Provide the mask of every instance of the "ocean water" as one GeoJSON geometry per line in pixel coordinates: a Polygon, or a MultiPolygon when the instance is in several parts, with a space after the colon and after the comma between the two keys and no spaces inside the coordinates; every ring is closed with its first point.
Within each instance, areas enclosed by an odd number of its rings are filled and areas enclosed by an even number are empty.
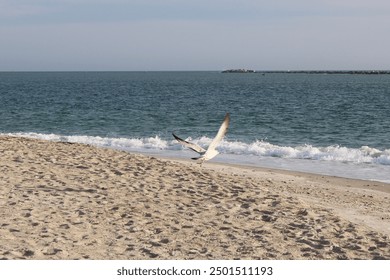
{"type": "Polygon", "coordinates": [[[172,157],[193,157],[193,152],[183,148],[172,138],[172,132],[206,147],[217,132],[226,112],[231,113],[231,121],[228,133],[218,149],[222,153],[212,161],[276,168],[355,178],[390,182],[390,75],[309,74],[305,73],[225,74],[218,72],[0,72],[0,135],[14,135],[59,141],[79,142],[129,151],[172,157]]]}

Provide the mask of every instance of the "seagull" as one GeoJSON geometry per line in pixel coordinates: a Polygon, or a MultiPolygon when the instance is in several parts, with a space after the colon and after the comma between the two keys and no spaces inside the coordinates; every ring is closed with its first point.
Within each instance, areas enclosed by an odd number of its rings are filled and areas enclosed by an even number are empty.
{"type": "Polygon", "coordinates": [[[173,133],[172,134],[175,139],[181,144],[186,147],[196,152],[201,156],[193,158],[191,159],[199,161],[201,165],[203,162],[211,159],[220,153],[216,150],[217,146],[226,134],[229,124],[230,120],[230,116],[229,113],[226,113],[224,120],[222,124],[219,129],[217,134],[209,146],[206,150],[198,145],[184,140],[180,138],[173,133]]]}

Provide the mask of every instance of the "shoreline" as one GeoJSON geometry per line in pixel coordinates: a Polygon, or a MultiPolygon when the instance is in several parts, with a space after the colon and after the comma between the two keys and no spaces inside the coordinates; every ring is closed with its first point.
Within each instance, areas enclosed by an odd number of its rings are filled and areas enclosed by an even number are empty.
{"type": "Polygon", "coordinates": [[[201,166],[188,160],[155,157],[81,144],[0,136],[0,209],[1,229],[0,258],[7,259],[390,259],[390,184],[266,168],[207,162],[201,166]]]}
{"type": "MultiPolygon", "coordinates": [[[[362,158],[362,162],[358,162],[362,152],[353,148],[344,147],[340,152],[343,153],[346,161],[341,161],[341,159],[330,160],[312,157],[306,158],[300,156],[294,157],[285,156],[259,155],[255,153],[243,154],[228,150],[211,161],[214,163],[222,163],[259,167],[269,169],[276,169],[296,172],[309,173],[363,180],[381,182],[390,184],[390,166],[387,159],[386,150],[382,151],[383,155],[379,156],[384,163],[375,163],[375,157],[370,160],[362,158]],[[352,154],[356,153],[360,154],[357,158],[349,160],[344,148],[348,151],[349,148],[352,154]]],[[[119,138],[101,137],[77,135],[71,136],[51,134],[27,133],[0,134],[0,136],[25,137],[30,138],[47,140],[57,142],[67,142],[89,144],[94,146],[147,155],[159,158],[182,159],[187,159],[192,157],[190,150],[183,149],[181,150],[173,146],[178,144],[173,140],[163,140],[157,136],[138,139],[136,138],[119,138]]],[[[368,148],[371,152],[375,152],[375,148],[368,148]]],[[[337,156],[330,152],[329,157],[337,156]]],[[[299,153],[299,148],[295,151],[299,153]]]]}
{"type": "MultiPolygon", "coordinates": [[[[268,172],[307,178],[315,179],[319,177],[325,179],[330,182],[335,183],[342,184],[347,187],[351,186],[359,188],[372,190],[376,190],[381,192],[390,193],[390,183],[374,180],[359,179],[339,176],[333,175],[322,174],[311,172],[288,170],[271,167],[266,167],[258,166],[247,164],[239,164],[224,162],[220,162],[208,161],[202,167],[208,167],[212,169],[219,170],[223,170],[224,167],[233,169],[238,171],[238,173],[242,173],[244,171],[258,172],[263,173],[268,172]]],[[[138,154],[154,157],[163,160],[176,162],[188,164],[197,164],[190,159],[185,159],[176,157],[160,156],[156,154],[152,153],[140,153],[138,154]]]]}

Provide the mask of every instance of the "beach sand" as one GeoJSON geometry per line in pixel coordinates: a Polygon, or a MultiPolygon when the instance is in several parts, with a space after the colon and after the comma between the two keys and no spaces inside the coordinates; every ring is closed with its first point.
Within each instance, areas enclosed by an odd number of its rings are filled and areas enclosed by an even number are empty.
{"type": "Polygon", "coordinates": [[[326,176],[207,162],[202,167],[190,161],[157,158],[85,145],[1,136],[0,144],[0,259],[240,259],[390,259],[390,185],[376,182],[346,179],[326,176]]]}

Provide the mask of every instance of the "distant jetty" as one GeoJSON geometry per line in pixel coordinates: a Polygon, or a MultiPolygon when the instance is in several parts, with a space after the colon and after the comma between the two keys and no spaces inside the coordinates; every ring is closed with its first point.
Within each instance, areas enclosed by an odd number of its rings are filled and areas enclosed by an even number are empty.
{"type": "Polygon", "coordinates": [[[225,70],[221,72],[224,73],[250,73],[271,74],[276,74],[280,73],[287,74],[347,74],[354,75],[352,74],[368,75],[389,74],[390,74],[390,70],[291,70],[269,71],[259,71],[243,69],[228,69],[230,70],[225,70]]]}
{"type": "Polygon", "coordinates": [[[253,73],[257,72],[255,70],[241,69],[230,69],[222,71],[222,73],[253,73]]]}

